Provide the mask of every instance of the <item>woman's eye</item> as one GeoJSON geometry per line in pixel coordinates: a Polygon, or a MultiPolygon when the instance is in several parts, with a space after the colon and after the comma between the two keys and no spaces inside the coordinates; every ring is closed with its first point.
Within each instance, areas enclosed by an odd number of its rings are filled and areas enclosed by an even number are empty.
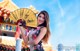
{"type": "Polygon", "coordinates": [[[40,15],[39,17],[41,17],[40,15]]]}

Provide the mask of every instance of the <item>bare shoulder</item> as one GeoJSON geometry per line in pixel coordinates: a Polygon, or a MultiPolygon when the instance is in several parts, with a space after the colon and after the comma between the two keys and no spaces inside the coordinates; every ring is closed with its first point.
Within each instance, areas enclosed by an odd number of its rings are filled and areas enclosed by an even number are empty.
{"type": "Polygon", "coordinates": [[[41,30],[42,31],[46,32],[48,30],[46,29],[48,28],[45,27],[41,28],[41,30]]]}

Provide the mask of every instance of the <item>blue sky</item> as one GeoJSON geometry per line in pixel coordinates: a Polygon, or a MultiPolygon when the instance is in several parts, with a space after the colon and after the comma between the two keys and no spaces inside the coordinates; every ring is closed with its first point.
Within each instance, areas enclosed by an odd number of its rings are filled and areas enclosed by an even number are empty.
{"type": "MultiPolygon", "coordinates": [[[[49,13],[50,19],[50,25],[51,35],[50,40],[49,40],[52,45],[53,45],[53,49],[56,49],[58,44],[61,43],[64,45],[70,46],[74,46],[78,43],[80,43],[80,0],[12,0],[17,6],[21,8],[26,7],[30,7],[28,6],[33,5],[37,10],[42,11],[40,10],[45,10],[49,13]]],[[[3,0],[0,0],[1,1],[3,0]]]]}

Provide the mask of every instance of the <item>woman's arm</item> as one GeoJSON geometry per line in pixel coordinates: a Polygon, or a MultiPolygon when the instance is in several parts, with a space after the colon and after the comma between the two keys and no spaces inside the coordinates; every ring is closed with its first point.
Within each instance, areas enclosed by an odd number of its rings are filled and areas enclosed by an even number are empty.
{"type": "Polygon", "coordinates": [[[28,44],[34,44],[34,45],[39,43],[45,35],[47,31],[46,27],[43,27],[43,29],[42,27],[38,37],[32,41],[29,41],[28,44]]]}
{"type": "Polygon", "coordinates": [[[41,30],[37,38],[32,41],[28,41],[28,37],[25,36],[24,31],[25,29],[22,27],[20,27],[22,34],[23,39],[26,44],[34,44],[34,45],[39,43],[45,35],[47,31],[46,27],[41,28],[41,30]]]}
{"type": "Polygon", "coordinates": [[[23,39],[26,44],[28,43],[28,36],[25,36],[25,29],[21,26],[20,25],[21,34],[23,39]]]}

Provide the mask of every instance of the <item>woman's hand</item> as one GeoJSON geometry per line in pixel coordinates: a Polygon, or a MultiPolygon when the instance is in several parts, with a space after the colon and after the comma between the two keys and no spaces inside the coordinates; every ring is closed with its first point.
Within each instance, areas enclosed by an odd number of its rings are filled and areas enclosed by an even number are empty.
{"type": "Polygon", "coordinates": [[[46,35],[47,29],[48,28],[44,27],[43,28],[42,27],[38,36],[34,41],[33,39],[34,43],[34,44],[38,44],[41,40],[42,42],[43,37],[46,35]]]}
{"type": "Polygon", "coordinates": [[[25,28],[24,28],[21,26],[18,27],[20,28],[22,37],[26,45],[27,43],[28,45],[28,36],[24,35],[27,33],[24,32],[26,32],[25,28]]]}
{"type": "Polygon", "coordinates": [[[36,45],[37,44],[41,41],[42,41],[42,40],[45,35],[47,31],[47,29],[48,28],[45,27],[41,28],[41,30],[38,36],[37,37],[35,36],[34,40],[28,42],[28,44],[36,45]]]}
{"type": "Polygon", "coordinates": [[[21,26],[19,26],[21,33],[22,34],[26,35],[25,34],[26,31],[24,30],[26,29],[21,26]]]}

